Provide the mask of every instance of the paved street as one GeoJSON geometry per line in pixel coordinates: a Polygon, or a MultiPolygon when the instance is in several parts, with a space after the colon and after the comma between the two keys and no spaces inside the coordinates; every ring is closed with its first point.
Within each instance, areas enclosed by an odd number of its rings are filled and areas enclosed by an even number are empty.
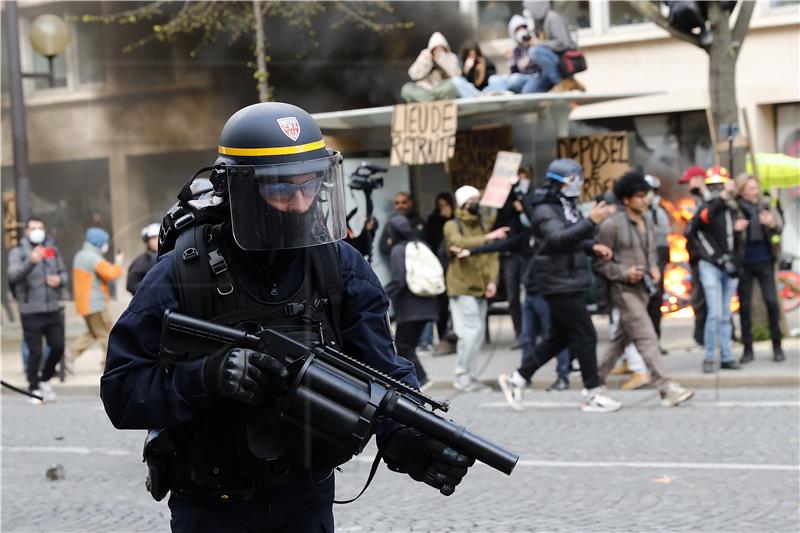
{"type": "MultiPolygon", "coordinates": [[[[750,531],[797,532],[800,526],[799,394],[795,388],[725,388],[716,403],[713,389],[700,390],[696,399],[680,409],[658,408],[655,391],[614,392],[627,406],[616,415],[591,415],[578,412],[579,392],[549,393],[535,391],[527,396],[528,411],[516,414],[505,406],[499,393],[463,395],[453,398],[452,418],[520,454],[522,459],[510,478],[479,464],[452,497],[446,499],[429,488],[382,468],[366,494],[356,503],[336,508],[337,531],[750,531]]],[[[19,395],[2,395],[2,531],[70,532],[168,531],[168,507],[152,501],[143,489],[145,470],[140,456],[143,432],[115,431],[108,421],[96,395],[64,394],[58,403],[32,407],[19,395]],[[44,471],[57,464],[64,465],[65,480],[48,481],[44,471]]],[[[354,497],[366,478],[373,449],[368,449],[360,460],[349,463],[337,478],[338,498],[354,497]]],[[[432,390],[432,395],[452,395],[451,389],[432,390]]]]}

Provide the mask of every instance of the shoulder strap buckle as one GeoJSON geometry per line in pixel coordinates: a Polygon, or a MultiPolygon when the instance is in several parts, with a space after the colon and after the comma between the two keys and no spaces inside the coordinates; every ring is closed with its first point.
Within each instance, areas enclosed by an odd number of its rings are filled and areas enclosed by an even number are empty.
{"type": "Polygon", "coordinates": [[[183,261],[187,263],[192,261],[199,256],[198,249],[191,247],[184,250],[182,256],[183,261]]]}

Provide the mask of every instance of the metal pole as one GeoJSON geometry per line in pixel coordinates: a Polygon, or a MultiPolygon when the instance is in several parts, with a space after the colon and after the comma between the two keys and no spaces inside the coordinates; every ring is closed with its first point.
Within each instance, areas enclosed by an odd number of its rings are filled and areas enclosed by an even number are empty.
{"type": "Polygon", "coordinates": [[[5,5],[6,33],[7,41],[8,67],[14,163],[16,213],[18,221],[25,221],[31,215],[30,200],[31,189],[29,178],[29,168],[26,123],[20,56],[18,17],[17,4],[15,0],[8,0],[5,5]]]}

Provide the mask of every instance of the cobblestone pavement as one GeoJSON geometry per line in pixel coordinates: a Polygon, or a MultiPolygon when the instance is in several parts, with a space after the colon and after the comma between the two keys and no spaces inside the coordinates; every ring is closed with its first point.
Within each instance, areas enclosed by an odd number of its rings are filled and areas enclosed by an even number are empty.
{"type": "MultiPolygon", "coordinates": [[[[800,530],[800,418],[800,397],[796,389],[724,389],[716,403],[713,390],[702,390],[690,404],[676,409],[660,409],[653,391],[614,392],[626,405],[621,412],[605,415],[582,414],[577,408],[581,396],[576,390],[560,393],[533,392],[525,413],[510,412],[498,393],[463,395],[454,398],[451,414],[458,422],[520,454],[522,460],[510,477],[478,464],[452,497],[446,498],[423,485],[382,468],[364,496],[354,504],[335,507],[337,532],[460,531],[749,531],[794,532],[800,530]]],[[[168,532],[169,512],[165,503],[154,503],[143,490],[145,469],[140,456],[143,431],[114,431],[96,397],[72,395],[46,406],[29,406],[22,397],[2,395],[2,531],[71,532],[168,532]],[[44,471],[58,463],[64,466],[65,480],[48,482],[44,471]]],[[[356,495],[366,479],[374,449],[370,446],[359,460],[349,463],[337,477],[337,497],[344,499],[356,495]]]]}

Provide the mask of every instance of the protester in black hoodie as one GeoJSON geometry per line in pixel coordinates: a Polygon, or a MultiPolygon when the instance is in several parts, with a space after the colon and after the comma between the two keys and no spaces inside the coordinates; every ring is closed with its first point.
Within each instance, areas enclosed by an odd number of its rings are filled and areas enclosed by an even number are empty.
{"type": "Polygon", "coordinates": [[[536,190],[525,207],[531,223],[532,235],[535,239],[533,265],[538,287],[550,307],[551,319],[550,329],[543,341],[536,345],[531,354],[524,353],[522,366],[512,373],[499,375],[498,382],[512,408],[522,410],[522,396],[534,373],[565,348],[569,347],[570,354],[579,360],[584,386],[587,390],[587,397],[581,408],[586,412],[609,412],[618,410],[621,406],[618,401],[606,395],[601,387],[597,370],[596,347],[596,333],[586,306],[585,293],[590,285],[589,263],[587,254],[593,254],[604,260],[610,260],[613,252],[607,247],[594,242],[595,228],[614,210],[604,202],[597,203],[592,208],[587,219],[583,218],[577,205],[584,179],[582,166],[572,159],[558,159],[550,164],[546,177],[550,180],[547,186],[536,190]]]}

